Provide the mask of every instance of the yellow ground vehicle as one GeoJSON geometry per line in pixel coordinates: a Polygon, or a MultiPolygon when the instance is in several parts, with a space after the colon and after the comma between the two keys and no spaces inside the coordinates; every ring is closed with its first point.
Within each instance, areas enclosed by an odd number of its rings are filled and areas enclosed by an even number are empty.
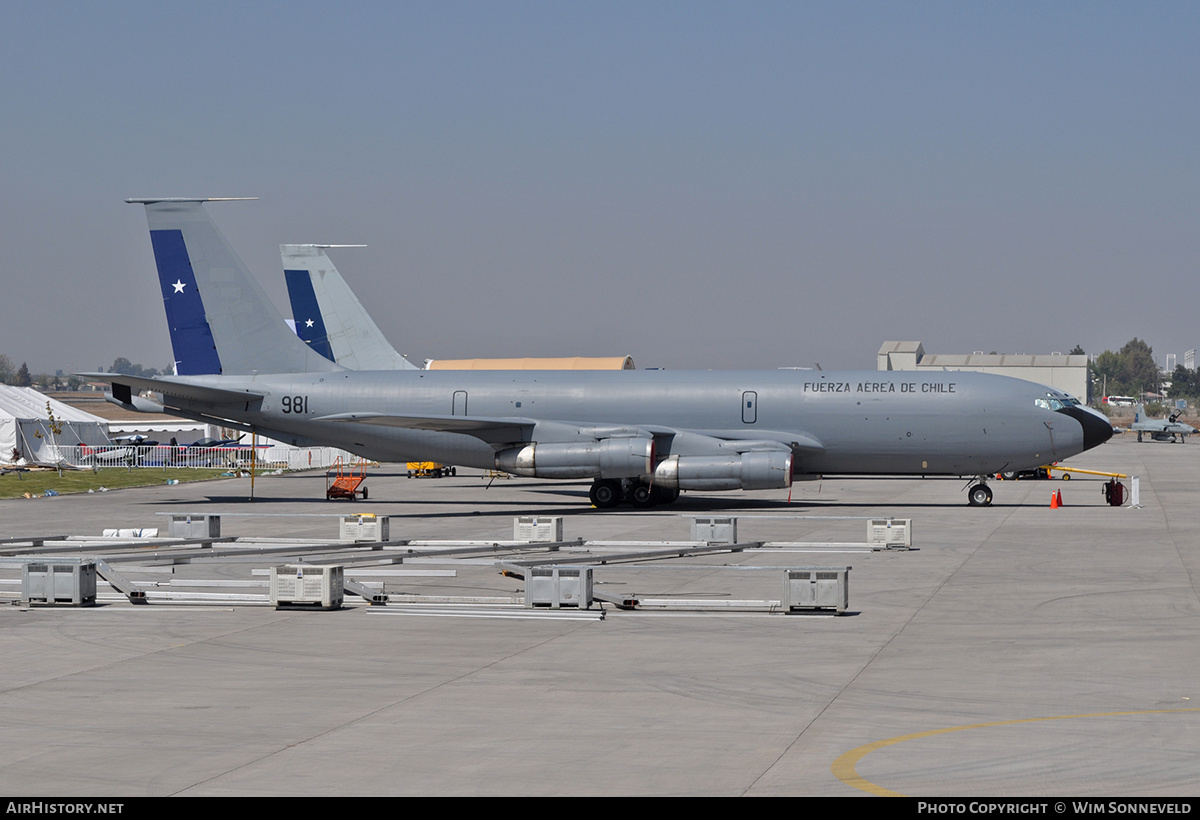
{"type": "Polygon", "coordinates": [[[436,462],[407,462],[407,478],[420,477],[432,477],[437,478],[456,475],[456,469],[436,462]]]}

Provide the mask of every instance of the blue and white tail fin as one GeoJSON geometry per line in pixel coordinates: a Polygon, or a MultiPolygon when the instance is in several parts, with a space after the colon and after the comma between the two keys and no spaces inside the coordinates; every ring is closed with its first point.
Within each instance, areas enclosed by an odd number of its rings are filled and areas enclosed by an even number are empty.
{"type": "Polygon", "coordinates": [[[331,361],[336,361],[330,345],[325,324],[308,271],[293,269],[285,269],[284,274],[292,310],[293,321],[296,333],[310,348],[331,361]]]}
{"type": "Polygon", "coordinates": [[[392,347],[345,281],[324,251],[328,248],[357,246],[291,244],[279,246],[298,335],[314,349],[342,366],[358,370],[418,369],[392,347]]]}
{"type": "Polygon", "coordinates": [[[1135,408],[1134,419],[1134,423],[1138,423],[1146,420],[1145,413],[1145,408],[1143,403],[1138,403],[1135,408]]]}
{"type": "Polygon", "coordinates": [[[162,198],[126,200],[131,203],[144,204],[171,336],[177,375],[330,372],[341,368],[312,350],[288,330],[277,310],[211,220],[202,204],[213,199],[162,198]]]}

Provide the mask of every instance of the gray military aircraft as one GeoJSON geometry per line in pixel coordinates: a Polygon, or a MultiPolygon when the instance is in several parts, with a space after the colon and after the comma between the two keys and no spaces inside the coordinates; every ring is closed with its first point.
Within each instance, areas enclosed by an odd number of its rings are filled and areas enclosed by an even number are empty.
{"type": "Polygon", "coordinates": [[[1172,413],[1165,419],[1154,419],[1146,417],[1144,404],[1139,403],[1135,409],[1134,421],[1129,430],[1137,432],[1137,438],[1139,442],[1143,441],[1143,434],[1149,434],[1152,440],[1176,442],[1177,435],[1179,443],[1185,443],[1187,435],[1199,433],[1199,430],[1177,420],[1183,411],[1179,410],[1172,413]]]}
{"type": "Polygon", "coordinates": [[[674,501],[682,490],[780,489],[827,474],[974,477],[967,496],[972,506],[992,503],[985,476],[1057,462],[1109,440],[1111,424],[1063,392],[1010,377],[965,372],[707,371],[358,371],[345,369],[319,354],[293,334],[207,214],[202,199],[130,199],[145,206],[176,362],[176,376],[148,378],[109,374],[84,374],[112,384],[111,400],[127,408],[212,421],[298,445],[329,444],[382,461],[428,460],[542,478],[593,479],[590,498],[597,507],[611,507],[627,499],[638,507],[674,501]],[[141,390],[155,391],[157,401],[136,395],[141,390]]]}

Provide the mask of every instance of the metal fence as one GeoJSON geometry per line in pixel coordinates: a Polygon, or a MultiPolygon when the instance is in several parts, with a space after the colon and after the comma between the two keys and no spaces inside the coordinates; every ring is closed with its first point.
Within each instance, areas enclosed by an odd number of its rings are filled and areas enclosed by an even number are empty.
{"type": "Polygon", "coordinates": [[[253,460],[255,470],[297,470],[329,468],[340,458],[346,464],[356,458],[342,449],[327,447],[296,447],[282,444],[252,446],[242,444],[211,447],[172,445],[147,446],[115,444],[107,446],[59,445],[57,449],[63,462],[73,467],[110,468],[114,467],[171,469],[176,468],[200,468],[249,469],[253,460]]]}

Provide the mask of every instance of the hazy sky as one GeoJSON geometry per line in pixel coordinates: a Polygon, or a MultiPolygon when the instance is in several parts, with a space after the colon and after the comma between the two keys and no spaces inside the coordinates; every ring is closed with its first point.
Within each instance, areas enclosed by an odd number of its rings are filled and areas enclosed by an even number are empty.
{"type": "Polygon", "coordinates": [[[259,196],[259,202],[207,205],[224,233],[287,316],[279,243],[367,243],[330,254],[395,347],[418,363],[427,357],[630,354],[641,367],[714,368],[812,365],[874,369],[877,347],[888,339],[922,339],[928,352],[1104,350],[1139,335],[1161,355],[1200,346],[1195,286],[1200,247],[1200,4],[1192,2],[591,2],[310,2],[94,3],[3,0],[0,36],[0,273],[4,288],[0,351],[35,370],[91,370],[119,356],[160,368],[172,360],[143,208],[121,201],[134,196],[259,196]]]}

